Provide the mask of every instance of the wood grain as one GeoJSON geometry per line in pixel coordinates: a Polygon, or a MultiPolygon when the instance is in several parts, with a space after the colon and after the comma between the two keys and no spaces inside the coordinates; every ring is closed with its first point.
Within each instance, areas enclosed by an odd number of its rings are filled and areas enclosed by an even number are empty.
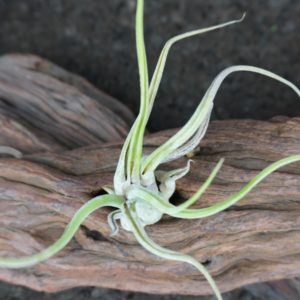
{"type": "MultiPolygon", "coordinates": [[[[223,292],[251,283],[299,276],[300,195],[299,183],[300,178],[296,164],[272,174],[239,202],[228,210],[213,216],[198,220],[181,220],[166,216],[159,223],[147,227],[148,234],[156,242],[165,247],[194,256],[206,266],[223,292]]],[[[1,255],[18,256],[33,254],[56,241],[78,208],[95,195],[101,193],[101,185],[112,184],[113,174],[122,143],[114,143],[82,148],[59,154],[44,153],[29,155],[22,160],[3,158],[0,165],[1,189],[1,229],[0,233],[1,255]]],[[[110,230],[106,218],[110,208],[98,210],[88,217],[67,247],[54,257],[31,268],[16,270],[1,269],[0,279],[28,286],[38,290],[55,291],[80,285],[89,285],[148,292],[203,295],[211,292],[210,287],[201,275],[191,266],[158,258],[139,246],[132,234],[123,230],[114,238],[109,237],[110,230]]],[[[299,119],[277,118],[270,122],[234,120],[211,123],[207,134],[200,146],[214,148],[219,134],[223,141],[217,144],[219,149],[209,154],[200,151],[195,157],[189,174],[178,182],[176,194],[173,201],[179,203],[195,192],[214,167],[220,156],[226,157],[225,164],[205,194],[193,206],[204,207],[221,201],[238,191],[265,166],[275,160],[297,152],[300,146],[299,135],[294,134],[300,129],[299,119]],[[287,127],[293,126],[289,138],[274,134],[287,127]],[[240,138],[247,129],[251,134],[251,139],[240,138]],[[225,128],[235,128],[236,134],[226,134],[225,128]],[[232,155],[231,150],[237,147],[241,150],[232,155]],[[248,150],[250,159],[243,160],[248,150]],[[259,140],[262,134],[267,141],[259,140]]],[[[151,152],[177,130],[170,130],[145,137],[145,152],[151,152]]],[[[185,166],[187,158],[161,165],[161,170],[185,166]]]]}
{"type": "Polygon", "coordinates": [[[59,152],[89,145],[115,141],[125,138],[131,125],[134,121],[134,117],[130,110],[118,101],[107,95],[94,87],[85,80],[77,75],[68,72],[46,60],[32,55],[9,54],[0,58],[0,121],[1,131],[0,144],[15,147],[24,153],[47,152],[45,151],[59,152]]]}
{"type": "MultiPolygon", "coordinates": [[[[34,56],[11,55],[0,58],[0,143],[9,146],[13,146],[27,154],[22,160],[0,156],[0,255],[17,257],[37,253],[57,240],[77,210],[94,196],[102,193],[102,185],[111,184],[119,155],[133,115],[121,105],[114,109],[116,101],[104,95],[79,77],[71,74],[44,60],[34,56]]],[[[146,227],[149,237],[164,247],[191,255],[204,264],[215,279],[222,292],[252,283],[300,276],[300,163],[293,163],[272,174],[230,209],[213,216],[197,220],[182,220],[166,216],[157,224],[146,227]]],[[[85,220],[69,244],[55,256],[30,268],[18,269],[0,269],[0,280],[23,285],[38,290],[53,292],[77,286],[97,286],[153,293],[169,293],[203,295],[211,293],[209,285],[199,272],[187,264],[164,260],[149,253],[139,245],[132,234],[121,229],[117,236],[109,238],[110,230],[106,218],[112,208],[104,208],[95,212],[85,220]]],[[[300,118],[276,117],[269,121],[239,120],[214,121],[210,125],[186,177],[179,180],[172,202],[178,204],[191,196],[201,185],[221,157],[225,157],[225,162],[213,183],[193,207],[206,207],[224,200],[240,190],[261,170],[275,161],[290,155],[299,154],[300,144],[300,118]]],[[[175,133],[176,129],[145,136],[144,153],[150,153],[175,133]]],[[[188,162],[186,157],[161,165],[159,169],[168,170],[184,166],[188,162]]],[[[288,281],[280,281],[285,287],[288,281]]]]}

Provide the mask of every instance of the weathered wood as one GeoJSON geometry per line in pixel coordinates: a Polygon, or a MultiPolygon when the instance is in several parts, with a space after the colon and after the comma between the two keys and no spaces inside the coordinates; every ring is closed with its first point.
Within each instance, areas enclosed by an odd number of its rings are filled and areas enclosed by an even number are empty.
{"type": "MultiPolygon", "coordinates": [[[[166,216],[157,224],[146,227],[149,236],[157,243],[170,249],[191,255],[204,264],[213,276],[223,292],[251,283],[300,276],[300,231],[300,184],[299,163],[295,163],[272,174],[233,207],[216,215],[198,220],[182,220],[166,216]]],[[[122,143],[115,143],[86,147],[58,154],[44,153],[28,155],[22,160],[4,158],[0,159],[0,196],[1,201],[0,256],[21,256],[36,253],[57,240],[78,208],[95,195],[101,193],[101,185],[111,184],[122,143]]],[[[106,220],[109,208],[98,210],[87,218],[68,246],[55,256],[31,268],[11,270],[0,269],[0,279],[44,291],[56,291],[76,286],[89,285],[156,293],[175,293],[200,295],[211,293],[211,289],[201,274],[189,265],[161,259],[149,253],[138,244],[132,234],[122,230],[113,238],[109,237],[110,229],[106,220]]],[[[298,154],[300,147],[300,120],[278,117],[268,122],[244,120],[214,121],[210,124],[207,134],[200,145],[200,151],[195,155],[191,170],[185,178],[179,180],[173,201],[178,204],[197,190],[221,157],[227,158],[224,165],[211,186],[192,207],[204,207],[221,201],[238,191],[263,168],[272,162],[289,155],[298,154]]],[[[145,137],[145,153],[149,153],[177,131],[170,130],[145,137]]],[[[187,157],[176,161],[161,165],[159,169],[170,169],[185,166],[187,157]]]]}
{"type": "Polygon", "coordinates": [[[95,88],[83,78],[68,72],[46,60],[32,55],[21,55],[15,54],[0,57],[0,123],[1,129],[0,144],[15,147],[25,153],[32,153],[48,151],[60,152],[93,144],[99,144],[123,139],[127,134],[130,126],[135,118],[128,108],[118,101],[95,88]]]}
{"type": "MultiPolygon", "coordinates": [[[[57,240],[72,217],[82,204],[101,192],[101,185],[112,183],[113,175],[123,142],[107,144],[102,142],[114,142],[125,137],[134,116],[125,106],[95,88],[82,78],[66,71],[48,61],[35,56],[14,54],[0,57],[0,144],[15,147],[28,155],[21,160],[1,157],[0,166],[0,256],[21,256],[37,253],[57,240]]],[[[166,216],[157,224],[146,228],[151,238],[159,244],[174,250],[189,254],[204,263],[216,280],[221,290],[225,291],[254,282],[299,276],[299,242],[300,213],[299,163],[294,163],[269,176],[250,193],[228,210],[211,217],[198,220],[179,220],[166,216]]],[[[150,254],[137,243],[133,235],[122,230],[114,239],[109,237],[110,229],[105,219],[111,208],[104,208],[93,213],[83,224],[67,247],[55,256],[33,267],[19,270],[0,269],[0,279],[44,291],[56,291],[75,286],[90,285],[157,293],[206,294],[211,292],[209,285],[197,271],[185,264],[164,260],[150,254]]],[[[211,123],[187,176],[178,181],[176,193],[172,199],[173,203],[179,203],[191,196],[200,186],[220,158],[225,157],[226,161],[213,183],[193,207],[205,207],[220,202],[237,192],[263,168],[282,157],[300,153],[300,119],[294,118],[277,117],[268,122],[246,120],[216,121],[211,123]]],[[[149,153],[168,139],[177,130],[170,130],[145,137],[145,153],[149,153]]],[[[183,158],[177,161],[161,165],[160,169],[167,170],[185,166],[187,159],[183,158]]],[[[281,281],[281,291],[290,294],[286,287],[287,281],[281,281]]]]}
{"type": "Polygon", "coordinates": [[[260,299],[267,300],[299,300],[300,290],[300,277],[296,278],[284,279],[275,281],[260,283],[253,284],[245,287],[245,289],[249,291],[252,295],[256,296],[260,299]]]}

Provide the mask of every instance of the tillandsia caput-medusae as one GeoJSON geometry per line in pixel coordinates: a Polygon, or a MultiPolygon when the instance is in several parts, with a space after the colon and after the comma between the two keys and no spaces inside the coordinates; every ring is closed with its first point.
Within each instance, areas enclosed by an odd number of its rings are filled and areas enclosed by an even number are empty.
{"type": "MultiPolygon", "coordinates": [[[[300,92],[295,85],[271,72],[255,67],[242,65],[230,67],[221,72],[213,81],[193,115],[184,127],[165,143],[148,156],[142,154],[144,132],[162,76],[168,52],[173,43],[187,37],[216,29],[239,22],[243,19],[229,22],[219,25],[182,34],[169,40],[164,47],[160,55],[150,86],[148,82],[147,64],[143,33],[143,0],[138,0],[136,14],[136,37],[141,93],[141,101],[139,114],[123,146],[115,174],[113,185],[102,187],[108,194],[95,197],[82,206],[75,215],[58,241],[38,254],[20,258],[0,258],[0,267],[11,268],[18,268],[27,267],[42,261],[52,256],[60,250],[70,241],[85,218],[94,211],[104,206],[111,206],[117,208],[108,215],[108,222],[112,229],[111,237],[119,232],[117,221],[119,219],[123,229],[132,232],[141,245],[147,250],[165,259],[187,262],[195,267],[203,274],[210,284],[218,300],[223,299],[216,284],[203,265],[190,256],[172,251],[156,244],[148,237],[144,227],[158,222],[164,214],[168,214],[176,218],[193,219],[201,218],[213,215],[233,205],[268,175],[277,169],[287,164],[300,160],[300,155],[285,158],[274,163],[262,171],[238,193],[224,201],[210,207],[199,209],[188,209],[205,191],[222,165],[223,159],[216,165],[212,173],[197,192],[190,199],[178,206],[174,206],[168,201],[175,190],[175,182],[189,171],[190,159],[185,167],[168,172],[156,170],[160,164],[174,160],[188,154],[199,144],[207,129],[215,96],[224,78],[232,72],[241,71],[249,71],[265,75],[275,79],[289,86],[300,96],[300,92]]],[[[21,154],[15,149],[8,147],[0,147],[0,152],[8,153],[20,158],[21,154]]]]}

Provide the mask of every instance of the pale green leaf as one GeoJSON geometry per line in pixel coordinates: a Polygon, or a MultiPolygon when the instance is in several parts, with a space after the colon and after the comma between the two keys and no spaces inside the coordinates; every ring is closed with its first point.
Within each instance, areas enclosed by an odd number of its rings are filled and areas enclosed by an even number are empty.
{"type": "Polygon", "coordinates": [[[234,66],[226,69],[219,74],[210,86],[202,100],[193,115],[184,127],[165,143],[148,156],[143,163],[141,171],[143,175],[146,179],[149,173],[150,175],[164,159],[166,157],[175,150],[188,140],[196,131],[204,120],[209,110],[219,88],[222,82],[230,73],[238,71],[248,71],[257,73],[268,76],[281,82],[289,86],[300,96],[300,91],[295,85],[281,77],[271,72],[267,71],[263,69],[250,66],[234,66]]]}
{"type": "Polygon", "coordinates": [[[8,154],[20,159],[21,157],[22,159],[22,153],[14,148],[6,146],[0,146],[0,153],[8,154]]]}
{"type": "Polygon", "coordinates": [[[136,39],[137,49],[140,80],[141,98],[140,111],[132,135],[127,156],[127,176],[131,176],[131,181],[134,183],[139,183],[140,177],[140,164],[142,152],[144,129],[145,131],[146,124],[148,117],[149,100],[148,99],[148,86],[149,88],[146,54],[144,42],[143,25],[143,10],[144,0],[138,0],[137,6],[136,17],[136,39]]]}
{"type": "Polygon", "coordinates": [[[149,90],[149,99],[150,103],[149,110],[149,115],[150,115],[152,108],[157,92],[163,73],[166,62],[167,56],[170,49],[173,44],[178,41],[194,35],[202,34],[203,33],[221,28],[230,25],[240,22],[244,19],[245,15],[245,13],[242,18],[239,20],[235,20],[218,25],[202,29],[191,31],[174,37],[167,41],[161,53],[152,78],[149,90]]]}
{"type": "Polygon", "coordinates": [[[80,208],[69,223],[60,239],[52,245],[41,252],[37,254],[29,256],[18,258],[14,258],[0,257],[0,267],[11,268],[21,268],[30,266],[49,258],[55,254],[63,248],[70,241],[81,224],[87,216],[91,214],[95,210],[104,206],[111,206],[115,207],[120,208],[125,201],[123,197],[112,195],[103,195],[95,198],[89,201],[80,208]]]}
{"type": "Polygon", "coordinates": [[[218,300],[222,300],[221,294],[215,282],[209,273],[204,266],[192,257],[187,255],[170,250],[162,247],[152,241],[147,235],[144,229],[136,212],[135,203],[131,203],[129,209],[127,204],[125,203],[122,209],[127,222],[131,225],[131,229],[138,241],[145,249],[154,254],[165,259],[179,261],[187,263],[192,265],[200,271],[204,276],[211,286],[218,300]]]}

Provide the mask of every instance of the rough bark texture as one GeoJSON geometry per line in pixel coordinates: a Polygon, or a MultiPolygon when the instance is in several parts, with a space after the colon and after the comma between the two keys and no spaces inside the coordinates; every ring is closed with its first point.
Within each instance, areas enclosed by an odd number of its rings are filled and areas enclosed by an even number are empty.
{"type": "MultiPolygon", "coordinates": [[[[101,142],[120,139],[127,134],[126,122],[130,123],[131,113],[121,106],[123,120],[110,110],[116,101],[108,97],[101,101],[102,94],[83,80],[39,58],[31,56],[8,56],[0,59],[0,108],[5,120],[1,126],[0,143],[13,146],[28,154],[21,160],[3,157],[0,160],[0,256],[22,256],[36,253],[55,242],[60,236],[74,214],[82,205],[94,196],[102,193],[101,186],[111,183],[123,141],[107,144],[101,142]],[[117,134],[105,137],[106,127],[117,134]],[[102,117],[109,111],[104,124],[102,117]],[[93,98],[86,96],[89,92],[94,94],[93,98]],[[88,146],[68,151],[79,146],[88,146]]],[[[255,282],[300,276],[299,250],[300,210],[300,178],[299,163],[295,163],[272,174],[233,207],[214,216],[198,220],[182,220],[164,216],[162,221],[146,228],[150,238],[161,245],[174,250],[191,255],[203,263],[214,277],[222,292],[255,282]]],[[[132,234],[123,230],[114,238],[109,238],[110,230],[106,218],[110,208],[105,208],[97,211],[87,218],[70,243],[55,256],[30,268],[10,270],[0,269],[0,279],[40,290],[51,292],[78,286],[98,286],[144,292],[190,294],[198,295],[210,293],[210,287],[201,274],[189,265],[161,259],[149,253],[138,244],[132,234]]],[[[268,122],[245,120],[215,121],[211,123],[187,176],[177,182],[177,190],[172,200],[176,204],[186,199],[198,189],[221,157],[226,157],[224,165],[211,186],[192,207],[204,207],[220,202],[237,192],[264,167],[281,158],[299,153],[300,143],[300,119],[294,118],[277,117],[268,122]]],[[[145,153],[150,153],[177,131],[170,130],[145,137],[145,153]]],[[[159,167],[166,170],[184,166],[188,158],[183,159],[165,164],[159,167]]]]}
{"type": "MultiPolygon", "coordinates": [[[[300,225],[299,209],[300,189],[299,164],[295,163],[272,174],[250,193],[229,210],[210,217],[198,220],[183,220],[166,217],[156,225],[147,227],[148,234],[156,242],[171,249],[192,255],[206,266],[223,292],[254,282],[272,280],[300,275],[299,229],[300,225]]],[[[45,153],[29,155],[20,160],[7,158],[1,159],[0,169],[1,185],[1,256],[21,256],[36,253],[57,240],[78,208],[96,194],[101,193],[101,185],[112,183],[113,173],[122,143],[86,147],[59,154],[45,153]]],[[[115,238],[108,238],[110,231],[106,218],[110,208],[98,210],[88,217],[67,247],[56,256],[31,268],[16,270],[1,269],[0,279],[28,286],[38,290],[55,291],[81,285],[89,285],[156,293],[210,294],[210,287],[204,279],[194,268],[184,264],[161,259],[149,253],[138,244],[132,234],[122,230],[115,238]]],[[[203,207],[222,201],[239,190],[265,166],[278,159],[296,153],[300,146],[300,119],[278,118],[269,122],[237,120],[212,122],[205,138],[200,145],[202,150],[195,157],[189,174],[178,182],[174,203],[178,202],[195,192],[214,167],[217,160],[222,156],[226,158],[225,164],[208,190],[193,207],[203,207]]],[[[151,151],[173,134],[176,129],[148,136],[145,140],[145,153],[151,151]]],[[[175,162],[162,165],[163,170],[185,165],[187,160],[183,158],[175,162]]]]}
{"type": "Polygon", "coordinates": [[[33,153],[47,151],[54,151],[59,152],[93,144],[99,144],[119,140],[127,136],[128,130],[134,119],[133,115],[127,107],[94,87],[84,79],[77,75],[68,72],[48,61],[32,55],[22,55],[15,54],[0,57],[0,123],[1,129],[0,144],[19,148],[23,153],[33,153]]]}

